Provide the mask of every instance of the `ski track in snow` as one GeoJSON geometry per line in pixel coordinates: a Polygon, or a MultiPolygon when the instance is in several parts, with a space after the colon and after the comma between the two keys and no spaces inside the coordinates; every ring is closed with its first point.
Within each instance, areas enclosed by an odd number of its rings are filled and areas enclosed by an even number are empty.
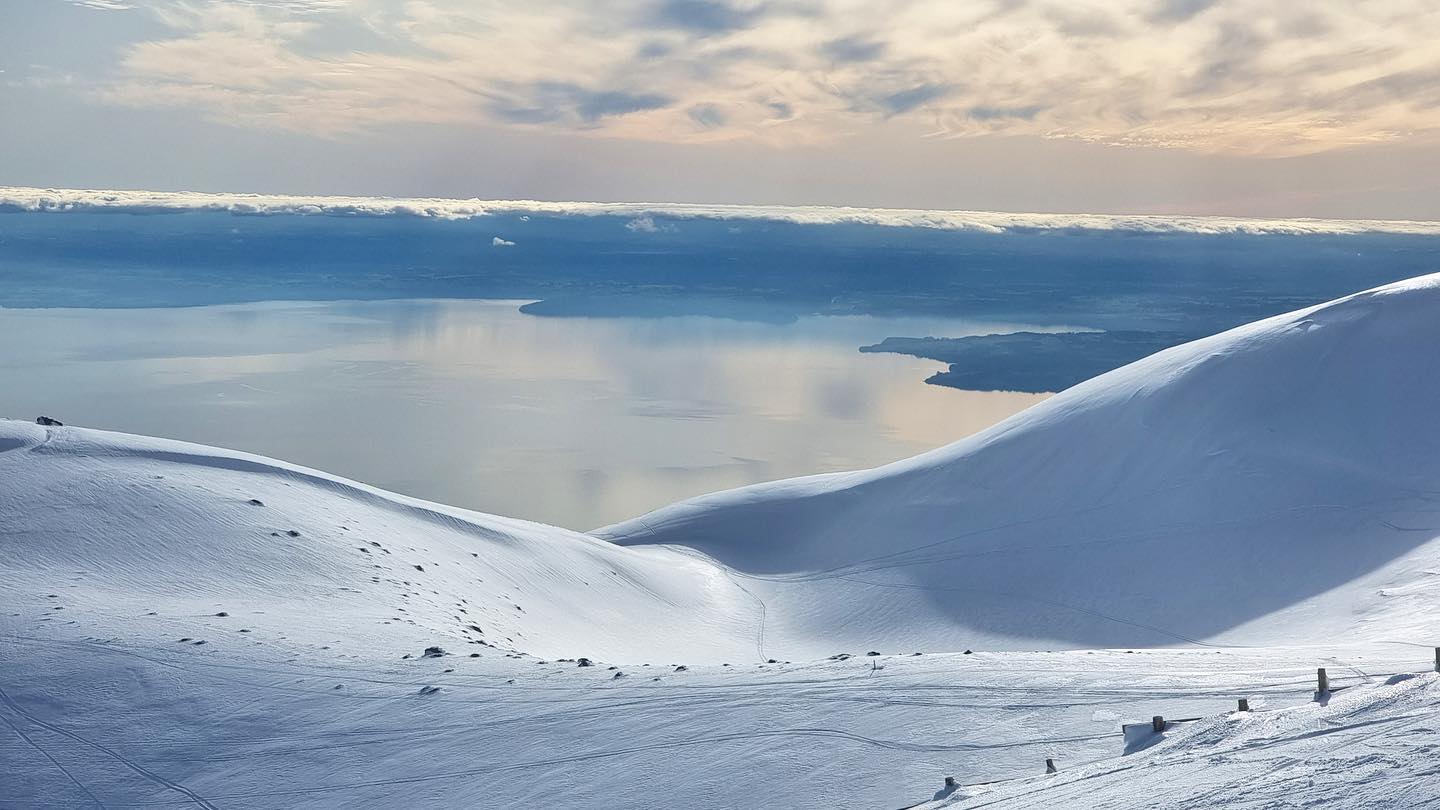
{"type": "MultiPolygon", "coordinates": [[[[192,802],[209,810],[216,810],[213,804],[182,785],[173,782],[141,766],[129,758],[107,747],[66,729],[40,719],[27,712],[8,696],[4,689],[0,687],[0,701],[11,711],[25,721],[65,737],[102,753],[131,770],[169,790],[183,794],[192,802]]],[[[65,774],[78,784],[80,784],[67,770],[65,774]]],[[[91,794],[87,787],[85,793],[91,794]]]]}

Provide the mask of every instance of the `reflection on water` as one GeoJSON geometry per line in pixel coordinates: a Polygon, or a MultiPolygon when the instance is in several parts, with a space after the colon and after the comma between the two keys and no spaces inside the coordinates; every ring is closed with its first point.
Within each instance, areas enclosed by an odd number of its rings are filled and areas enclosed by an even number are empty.
{"type": "Polygon", "coordinates": [[[860,354],[856,347],[893,335],[967,336],[1026,327],[929,318],[811,317],[784,326],[694,317],[661,318],[553,319],[521,314],[516,302],[445,300],[242,305],[183,309],[83,310],[0,310],[0,415],[28,418],[44,413],[75,424],[184,439],[262,453],[436,501],[587,530],[687,496],[780,477],[874,466],[961,438],[1042,399],[1044,395],[963,392],[921,383],[940,364],[896,355],[860,354]]]}

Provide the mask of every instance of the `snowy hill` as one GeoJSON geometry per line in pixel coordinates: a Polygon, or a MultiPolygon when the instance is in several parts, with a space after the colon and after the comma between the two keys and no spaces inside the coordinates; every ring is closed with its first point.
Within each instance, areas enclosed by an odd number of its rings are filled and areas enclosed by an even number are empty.
{"type": "Polygon", "coordinates": [[[1156,790],[1196,803],[1333,798],[1335,774],[1361,774],[1376,807],[1402,780],[1412,796],[1435,796],[1431,745],[1404,730],[1435,716],[1434,676],[1386,681],[1432,668],[1440,568],[1440,275],[1345,298],[1175,348],[1076,387],[992,429],[948,447],[876,470],[779,482],[680,503],[593,536],[418,501],[278,461],[188,443],[0,420],[0,805],[20,807],[192,804],[207,807],[610,807],[899,806],[929,799],[946,774],[967,786],[941,799],[949,805],[1151,806],[1156,790]],[[1126,756],[1118,725],[1156,714],[1201,718],[1126,756]],[[1312,702],[1316,665],[1350,690],[1312,702]],[[1046,756],[1061,762],[1060,775],[1037,775],[1046,756]],[[1235,698],[1250,697],[1256,712],[1235,717],[1235,698]],[[1327,772],[1295,762],[1323,758],[1327,772]]]}
{"type": "Polygon", "coordinates": [[[196,445],[83,429],[0,421],[0,516],[8,537],[0,547],[0,588],[11,594],[64,588],[74,582],[66,609],[144,616],[155,610],[154,628],[222,612],[233,614],[211,625],[229,630],[230,626],[388,653],[427,638],[448,644],[486,644],[544,655],[634,660],[655,649],[655,643],[633,629],[642,622],[676,657],[754,657],[753,600],[709,564],[661,550],[628,551],[574,532],[421,502],[278,461],[196,445]]]}
{"type": "Polygon", "coordinates": [[[696,498],[595,533],[624,545],[675,544],[696,548],[743,573],[792,633],[828,630],[834,618],[814,604],[862,603],[879,617],[854,616],[877,637],[900,623],[944,634],[967,646],[1005,647],[1154,645],[1193,640],[1258,643],[1424,632],[1437,616],[1440,519],[1440,276],[1428,276],[1270,319],[1165,351],[1080,385],[983,432],[937,451],[873,470],[777,482],[696,498]]]}

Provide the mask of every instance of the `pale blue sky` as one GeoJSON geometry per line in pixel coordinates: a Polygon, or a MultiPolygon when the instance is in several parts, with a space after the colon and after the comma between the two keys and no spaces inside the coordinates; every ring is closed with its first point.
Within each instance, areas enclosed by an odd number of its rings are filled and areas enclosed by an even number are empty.
{"type": "Polygon", "coordinates": [[[852,0],[553,0],[0,0],[0,184],[20,185],[556,199],[838,204],[1014,210],[1440,219],[1440,28],[1438,0],[1280,4],[1255,0],[897,0],[881,3],[852,0]]]}

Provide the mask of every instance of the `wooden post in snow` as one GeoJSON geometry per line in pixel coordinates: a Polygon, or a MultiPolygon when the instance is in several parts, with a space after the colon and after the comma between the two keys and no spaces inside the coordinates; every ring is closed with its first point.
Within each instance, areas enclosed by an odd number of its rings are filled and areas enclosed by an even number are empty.
{"type": "Polygon", "coordinates": [[[1317,669],[1317,692],[1322,695],[1329,692],[1327,672],[1325,668],[1322,667],[1317,669]]]}
{"type": "Polygon", "coordinates": [[[1440,673],[1440,647],[1435,647],[1435,670],[1440,673]]]}
{"type": "Polygon", "coordinates": [[[1162,733],[1165,729],[1165,721],[1163,716],[1152,716],[1152,731],[1156,733],[1162,733]]]}

